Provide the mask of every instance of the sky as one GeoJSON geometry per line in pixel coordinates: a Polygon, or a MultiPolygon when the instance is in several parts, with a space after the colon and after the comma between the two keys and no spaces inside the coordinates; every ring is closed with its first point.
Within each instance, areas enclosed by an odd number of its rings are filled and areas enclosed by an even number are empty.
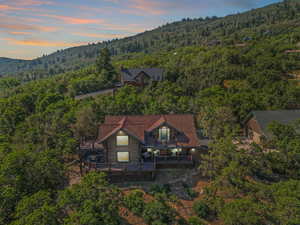
{"type": "Polygon", "coordinates": [[[279,0],[0,0],[0,57],[4,57],[24,59],[31,59],[63,49],[80,45],[129,36],[148,30],[153,29],[168,22],[172,22],[180,20],[183,18],[196,18],[210,16],[223,16],[264,6],[272,3],[279,2],[279,0]]]}

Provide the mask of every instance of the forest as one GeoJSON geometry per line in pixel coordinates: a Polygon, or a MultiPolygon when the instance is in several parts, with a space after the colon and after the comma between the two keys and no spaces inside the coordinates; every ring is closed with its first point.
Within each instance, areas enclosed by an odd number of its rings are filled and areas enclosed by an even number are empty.
{"type": "Polygon", "coordinates": [[[100,49],[105,48],[110,49],[110,52],[119,59],[130,57],[131,53],[140,53],[167,52],[182,47],[194,45],[199,45],[208,46],[234,44],[255,40],[259,40],[281,34],[286,34],[293,29],[298,27],[298,21],[300,14],[300,9],[298,0],[285,0],[279,3],[270,5],[263,8],[252,10],[248,12],[217,18],[219,17],[195,18],[196,19],[186,18],[181,21],[166,24],[156,29],[149,31],[130,37],[117,40],[106,41],[99,43],[90,43],[89,45],[76,47],[58,51],[52,54],[43,56],[33,60],[19,61],[14,60],[10,63],[1,63],[1,61],[9,61],[6,59],[0,59],[0,75],[20,75],[25,81],[43,78],[57,74],[79,69],[94,63],[100,49]]]}
{"type": "MultiPolygon", "coordinates": [[[[62,224],[75,225],[108,225],[129,224],[119,212],[126,209],[133,215],[144,219],[145,224],[156,225],[192,225],[213,224],[236,225],[300,225],[300,219],[300,123],[292,125],[272,124],[269,128],[274,134],[271,145],[278,150],[266,153],[261,146],[253,145],[250,150],[238,149],[231,140],[240,140],[242,123],[249,113],[254,110],[300,109],[300,82],[290,79],[290,74],[300,70],[300,53],[286,53],[287,50],[300,48],[300,29],[295,25],[299,18],[300,8],[296,1],[284,1],[284,3],[225,18],[228,24],[240,17],[241,23],[232,27],[233,32],[226,28],[221,44],[213,45],[194,43],[177,44],[163,51],[139,51],[117,56],[110,47],[97,50],[97,59],[92,61],[91,65],[63,73],[42,76],[36,71],[26,74],[0,78],[0,225],[57,225],[62,224]],[[179,199],[170,192],[167,186],[152,186],[147,193],[138,190],[126,193],[107,181],[103,173],[91,173],[85,176],[80,183],[70,186],[68,177],[70,156],[76,155],[80,137],[95,138],[98,124],[102,123],[106,115],[168,114],[169,113],[191,113],[196,116],[198,128],[204,128],[208,136],[214,140],[211,146],[209,155],[203,155],[200,173],[210,181],[199,200],[196,193],[188,191],[194,200],[192,217],[186,219],[180,217],[174,209],[180,205],[179,199]],[[76,101],[74,96],[113,87],[118,78],[121,65],[129,68],[142,67],[159,67],[165,70],[165,81],[147,86],[143,89],[130,86],[121,87],[114,96],[105,95],[76,101]],[[243,41],[243,45],[237,45],[246,34],[251,38],[243,41]],[[145,201],[145,195],[151,196],[151,200],[145,201]],[[266,30],[270,30],[271,35],[265,35],[266,30]],[[286,11],[281,11],[282,7],[286,7],[286,11]],[[263,14],[266,9],[270,14],[263,14]],[[231,39],[238,34],[242,36],[231,39]],[[253,23],[242,22],[251,20],[253,23]]],[[[159,28],[161,35],[167,34],[165,29],[188,24],[198,30],[196,22],[218,26],[222,18],[187,20],[159,28]]],[[[157,45],[165,45],[153,37],[149,37],[157,45]]],[[[177,30],[177,35],[189,33],[177,30]]],[[[185,38],[175,37],[184,42],[185,38]]],[[[221,29],[212,29],[219,33],[221,29]]]]}

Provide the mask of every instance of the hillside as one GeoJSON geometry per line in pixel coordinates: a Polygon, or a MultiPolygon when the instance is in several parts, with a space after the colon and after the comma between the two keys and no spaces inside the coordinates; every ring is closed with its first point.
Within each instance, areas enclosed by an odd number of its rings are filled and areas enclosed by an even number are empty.
{"type": "MultiPolygon", "coordinates": [[[[14,64],[25,63],[26,61],[27,60],[12,59],[10,58],[0,57],[0,68],[5,71],[6,70],[8,70],[10,65],[12,64],[16,65],[14,64]]],[[[0,74],[1,76],[1,71],[0,74]]]]}
{"type": "MultiPolygon", "coordinates": [[[[63,225],[67,224],[102,225],[234,225],[300,225],[300,124],[288,125],[274,123],[267,129],[275,135],[269,140],[264,140],[261,145],[252,145],[244,134],[242,125],[252,110],[289,110],[300,109],[300,88],[296,79],[300,70],[300,53],[294,50],[300,49],[299,6],[293,0],[285,3],[273,5],[243,14],[206,20],[187,20],[167,25],[150,32],[143,33],[134,37],[100,44],[68,49],[36,60],[14,63],[14,59],[2,59],[6,68],[29,70],[20,77],[7,77],[0,80],[0,225],[63,225]],[[80,162],[86,159],[78,149],[83,140],[95,140],[98,136],[99,125],[103,123],[107,115],[161,115],[165,114],[194,114],[196,128],[213,140],[208,150],[198,150],[200,165],[191,170],[162,170],[156,177],[156,182],[121,182],[118,188],[106,181],[103,174],[97,172],[82,176],[86,169],[80,162]],[[142,88],[129,85],[120,88],[112,95],[101,95],[76,101],[74,96],[109,88],[115,84],[120,66],[131,67],[158,67],[164,69],[165,80],[142,88]],[[104,48],[98,53],[99,57],[95,64],[95,56],[88,57],[85,52],[92,52],[106,45],[111,47],[114,57],[104,48]],[[150,45],[128,51],[130,43],[142,43],[142,39],[150,45]],[[206,36],[199,33],[204,26],[209,32],[206,36]],[[46,64],[49,71],[53,76],[41,70],[46,64]],[[172,42],[165,39],[167,34],[172,42]]],[[[132,155],[131,142],[128,151],[132,155]]],[[[136,126],[143,125],[137,121],[136,126]]]]}
{"type": "Polygon", "coordinates": [[[38,73],[41,77],[78,69],[90,64],[93,64],[100,48],[108,47],[113,55],[119,58],[126,58],[128,53],[137,53],[141,52],[146,53],[171,50],[179,47],[195,45],[213,45],[238,43],[253,40],[258,40],[265,37],[285,33],[290,29],[299,26],[297,21],[300,17],[300,3],[296,0],[290,0],[250,11],[242,14],[230,15],[222,18],[212,17],[214,18],[184,19],[182,21],[164,25],[151,31],[147,31],[138,35],[118,40],[106,41],[106,42],[71,48],[64,50],[58,51],[52,54],[28,61],[19,61],[7,64],[0,64],[0,74],[13,75],[20,73],[38,73]]]}

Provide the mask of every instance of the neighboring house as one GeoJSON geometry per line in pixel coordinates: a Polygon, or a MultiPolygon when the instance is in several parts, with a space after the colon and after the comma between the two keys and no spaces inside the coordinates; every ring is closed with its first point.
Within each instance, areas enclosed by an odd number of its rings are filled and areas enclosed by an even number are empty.
{"type": "Polygon", "coordinates": [[[300,110],[279,110],[277,111],[254,111],[250,113],[247,119],[244,124],[245,128],[245,133],[248,138],[252,140],[257,144],[261,144],[263,140],[269,140],[272,136],[272,134],[268,131],[268,127],[270,123],[274,121],[278,122],[282,124],[291,124],[296,121],[300,119],[300,110]]]}
{"type": "Polygon", "coordinates": [[[95,144],[96,146],[94,151],[88,151],[95,153],[85,155],[86,165],[99,170],[119,171],[124,170],[133,172],[144,171],[154,171],[159,168],[183,166],[194,166],[194,157],[200,149],[200,145],[195,126],[193,115],[175,115],[156,115],[134,116],[107,116],[104,123],[99,128],[99,136],[95,144]]]}
{"type": "Polygon", "coordinates": [[[157,68],[153,68],[135,69],[131,69],[121,68],[120,80],[122,85],[128,84],[138,86],[143,86],[148,84],[152,82],[158,82],[163,80],[163,69],[157,68]]]}

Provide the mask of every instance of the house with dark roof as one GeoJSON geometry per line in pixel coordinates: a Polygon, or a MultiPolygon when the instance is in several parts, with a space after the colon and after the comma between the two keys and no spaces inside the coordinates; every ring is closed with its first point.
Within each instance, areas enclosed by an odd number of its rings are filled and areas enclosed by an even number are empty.
{"type": "Polygon", "coordinates": [[[268,131],[268,127],[271,123],[275,121],[280,123],[283,124],[291,124],[296,121],[300,120],[300,110],[280,110],[276,111],[252,111],[247,118],[244,124],[246,136],[253,141],[258,144],[261,144],[262,140],[268,140],[272,138],[272,134],[268,131]]]}
{"type": "Polygon", "coordinates": [[[133,69],[121,68],[120,79],[122,85],[128,84],[138,86],[143,86],[148,84],[152,82],[158,82],[163,80],[164,79],[163,74],[164,73],[163,69],[157,68],[141,68],[133,69]]]}
{"type": "Polygon", "coordinates": [[[124,170],[134,172],[141,171],[152,172],[159,168],[182,166],[190,167],[194,165],[194,155],[200,151],[200,145],[195,126],[193,115],[177,115],[174,114],[170,115],[117,116],[106,116],[104,123],[99,126],[99,135],[95,144],[95,149],[93,154],[88,154],[85,158],[86,163],[89,167],[93,167],[99,170],[120,171],[124,170]]]}

